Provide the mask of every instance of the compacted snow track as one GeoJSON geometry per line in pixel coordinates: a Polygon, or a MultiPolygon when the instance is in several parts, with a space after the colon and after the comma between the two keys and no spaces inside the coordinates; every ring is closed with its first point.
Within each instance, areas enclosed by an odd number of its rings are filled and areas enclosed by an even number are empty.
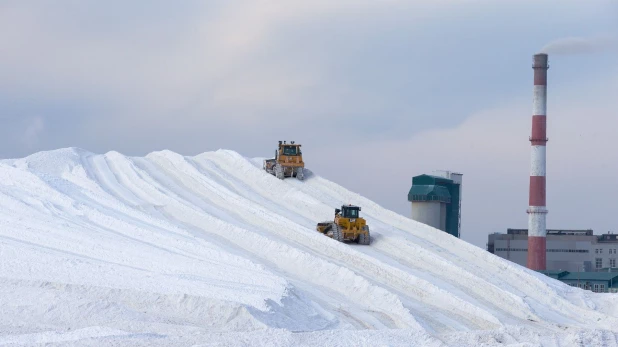
{"type": "Polygon", "coordinates": [[[504,345],[530,342],[538,345],[591,344],[615,345],[618,322],[614,297],[572,288],[494,256],[481,249],[385,209],[363,197],[307,171],[303,182],[293,179],[280,180],[261,171],[261,159],[248,159],[225,149],[188,158],[169,151],[154,152],[144,157],[128,157],[114,151],[100,156],[74,147],[0,162],[0,345],[41,343],[95,345],[119,343],[126,345],[214,344],[231,345],[376,345],[504,345]],[[342,244],[321,235],[314,230],[315,222],[332,218],[334,209],[344,203],[360,205],[372,231],[372,245],[342,244]]]}

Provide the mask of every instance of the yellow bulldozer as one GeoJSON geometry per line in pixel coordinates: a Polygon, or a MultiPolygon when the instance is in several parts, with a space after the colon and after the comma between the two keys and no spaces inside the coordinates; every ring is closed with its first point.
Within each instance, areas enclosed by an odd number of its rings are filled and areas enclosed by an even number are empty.
{"type": "Polygon", "coordinates": [[[268,159],[264,160],[263,165],[264,170],[280,179],[283,179],[287,177],[294,177],[300,180],[304,180],[304,164],[302,156],[301,145],[291,141],[288,145],[287,141],[279,141],[278,148],[275,153],[275,159],[268,159]]]}
{"type": "Polygon", "coordinates": [[[360,207],[351,205],[344,205],[339,209],[335,209],[335,214],[334,221],[326,221],[318,223],[316,227],[317,231],[340,242],[350,241],[365,245],[370,245],[370,231],[365,219],[359,217],[359,213],[361,209],[360,207]]]}

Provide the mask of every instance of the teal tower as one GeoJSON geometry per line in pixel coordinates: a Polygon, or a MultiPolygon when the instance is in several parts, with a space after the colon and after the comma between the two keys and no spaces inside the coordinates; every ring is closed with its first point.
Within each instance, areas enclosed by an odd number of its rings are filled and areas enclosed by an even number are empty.
{"type": "Polygon", "coordinates": [[[412,178],[412,186],[409,191],[408,196],[408,201],[411,202],[412,212],[412,219],[446,232],[456,237],[460,238],[461,219],[462,174],[448,171],[438,171],[433,175],[423,174],[412,178]]]}

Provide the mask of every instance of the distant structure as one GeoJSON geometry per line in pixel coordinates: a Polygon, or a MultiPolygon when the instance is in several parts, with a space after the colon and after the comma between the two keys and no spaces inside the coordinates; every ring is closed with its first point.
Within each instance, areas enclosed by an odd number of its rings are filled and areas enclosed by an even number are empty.
{"type": "Polygon", "coordinates": [[[412,219],[446,232],[456,237],[460,238],[461,221],[462,174],[448,171],[436,171],[431,175],[424,174],[412,178],[412,186],[408,194],[408,199],[411,203],[412,219]]]}
{"type": "Polygon", "coordinates": [[[598,293],[618,293],[618,272],[614,271],[583,272],[555,271],[548,270],[544,271],[539,271],[547,276],[563,282],[573,287],[576,287],[598,293]]]}
{"type": "MultiPolygon", "coordinates": [[[[611,233],[599,235],[594,235],[593,230],[567,230],[552,229],[547,230],[546,271],[588,272],[608,271],[608,268],[616,268],[618,256],[618,235],[611,233]]],[[[529,238],[527,229],[507,229],[507,234],[499,233],[490,234],[488,238],[487,251],[525,267],[529,258],[529,238]]]]}
{"type": "Polygon", "coordinates": [[[547,54],[536,54],[533,58],[534,82],[533,95],[532,130],[530,140],[532,148],[531,153],[531,164],[529,194],[529,207],[527,211],[529,218],[528,226],[529,230],[527,268],[535,270],[546,270],[546,216],[547,212],[546,205],[546,145],[547,141],[546,132],[546,113],[548,56],[547,54]]]}

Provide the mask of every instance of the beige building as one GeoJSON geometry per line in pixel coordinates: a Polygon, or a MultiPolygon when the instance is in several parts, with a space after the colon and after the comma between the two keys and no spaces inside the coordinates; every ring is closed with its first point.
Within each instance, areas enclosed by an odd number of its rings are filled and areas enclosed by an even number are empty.
{"type": "MultiPolygon", "coordinates": [[[[592,230],[555,230],[547,229],[547,270],[551,271],[588,272],[617,267],[616,264],[618,244],[617,234],[610,234],[594,235],[592,230]]],[[[490,234],[488,239],[487,250],[492,253],[505,259],[509,260],[526,267],[527,261],[528,229],[508,229],[506,234],[498,233],[490,234]]]]}

